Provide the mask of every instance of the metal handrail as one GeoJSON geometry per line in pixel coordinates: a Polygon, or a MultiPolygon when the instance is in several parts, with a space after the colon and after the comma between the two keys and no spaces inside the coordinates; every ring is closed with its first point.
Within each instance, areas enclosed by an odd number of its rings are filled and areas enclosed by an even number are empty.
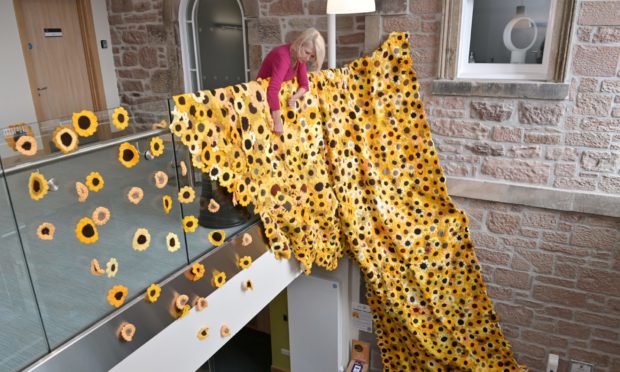
{"type": "Polygon", "coordinates": [[[0,172],[0,175],[8,176],[8,175],[30,169],[40,167],[66,159],[94,152],[114,146],[122,143],[135,141],[161,134],[169,133],[169,129],[156,129],[144,132],[121,137],[96,143],[79,149],[73,152],[65,154],[59,154],[55,156],[38,160],[36,161],[19,164],[5,169],[4,172],[0,172]]]}

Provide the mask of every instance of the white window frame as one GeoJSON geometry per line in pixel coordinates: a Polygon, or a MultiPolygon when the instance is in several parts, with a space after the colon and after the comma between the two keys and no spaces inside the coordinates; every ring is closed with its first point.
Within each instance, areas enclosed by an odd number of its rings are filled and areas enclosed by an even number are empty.
{"type": "Polygon", "coordinates": [[[550,12],[545,39],[545,47],[542,64],[493,64],[487,63],[481,64],[469,63],[469,51],[474,0],[443,0],[443,14],[441,34],[439,64],[439,79],[446,80],[457,80],[537,81],[562,82],[566,80],[572,31],[574,24],[577,0],[551,0],[550,7],[550,12]]]}
{"type": "MultiPolygon", "coordinates": [[[[550,48],[544,48],[542,64],[481,63],[469,63],[469,48],[471,40],[472,23],[474,7],[474,0],[464,0],[461,15],[461,25],[459,47],[457,79],[502,79],[521,80],[547,80],[550,76],[549,65],[549,60],[550,48]]],[[[557,0],[550,0],[550,7],[545,38],[547,47],[553,45],[553,30],[557,0]]]]}

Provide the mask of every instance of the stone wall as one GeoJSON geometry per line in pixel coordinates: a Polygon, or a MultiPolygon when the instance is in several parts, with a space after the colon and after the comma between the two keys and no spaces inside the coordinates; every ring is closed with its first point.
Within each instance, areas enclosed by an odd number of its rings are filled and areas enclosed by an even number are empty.
{"type": "Polygon", "coordinates": [[[454,199],[469,217],[473,240],[476,244],[476,252],[481,264],[488,291],[500,316],[502,328],[517,354],[518,361],[525,364],[533,371],[545,371],[547,353],[557,353],[561,359],[560,371],[568,371],[568,361],[572,359],[594,363],[596,371],[620,371],[620,219],[565,212],[459,198],[454,199]]]}
{"type": "MultiPolygon", "coordinates": [[[[578,1],[575,28],[570,51],[569,80],[571,87],[568,99],[559,101],[501,98],[495,99],[471,96],[462,97],[433,95],[429,84],[437,77],[442,0],[409,0],[408,12],[383,16],[381,24],[384,37],[392,30],[407,30],[412,32],[414,64],[422,83],[422,89],[436,144],[442,157],[442,164],[448,175],[522,183],[564,189],[620,194],[620,82],[618,64],[620,60],[620,18],[610,14],[620,14],[620,1],[578,1]]],[[[401,4],[407,1],[387,1],[391,4],[401,4]]]]}
{"type": "Polygon", "coordinates": [[[106,0],[111,34],[111,41],[116,69],[121,104],[130,108],[134,115],[134,119],[142,122],[159,121],[168,109],[165,102],[171,95],[183,92],[183,78],[180,55],[178,28],[178,9],[180,0],[106,0]]]}

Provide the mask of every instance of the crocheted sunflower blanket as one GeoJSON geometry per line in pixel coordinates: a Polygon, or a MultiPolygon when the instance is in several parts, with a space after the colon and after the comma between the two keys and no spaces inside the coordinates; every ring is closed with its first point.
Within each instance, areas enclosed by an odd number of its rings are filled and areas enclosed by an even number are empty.
{"type": "Polygon", "coordinates": [[[278,137],[271,130],[271,119],[266,97],[267,80],[254,81],[224,88],[176,96],[171,130],[190,150],[193,164],[229,190],[238,204],[251,205],[260,216],[273,253],[280,258],[296,257],[309,273],[314,264],[333,270],[345,252],[359,264],[368,287],[367,299],[372,310],[375,330],[384,368],[389,371],[434,370],[521,371],[498,323],[498,318],[487,294],[468,228],[468,218],[450,199],[419,92],[419,83],[412,65],[408,33],[393,33],[378,50],[341,68],[320,71],[309,75],[310,90],[295,107],[287,107],[287,100],[297,87],[293,82],[283,85],[280,93],[285,132],[278,137]]]}

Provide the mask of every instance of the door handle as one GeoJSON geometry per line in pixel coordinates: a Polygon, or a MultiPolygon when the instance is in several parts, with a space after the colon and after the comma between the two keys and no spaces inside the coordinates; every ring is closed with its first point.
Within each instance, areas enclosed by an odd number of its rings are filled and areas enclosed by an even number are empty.
{"type": "Polygon", "coordinates": [[[46,85],[45,87],[37,88],[37,91],[40,91],[47,90],[48,87],[46,85]]]}

